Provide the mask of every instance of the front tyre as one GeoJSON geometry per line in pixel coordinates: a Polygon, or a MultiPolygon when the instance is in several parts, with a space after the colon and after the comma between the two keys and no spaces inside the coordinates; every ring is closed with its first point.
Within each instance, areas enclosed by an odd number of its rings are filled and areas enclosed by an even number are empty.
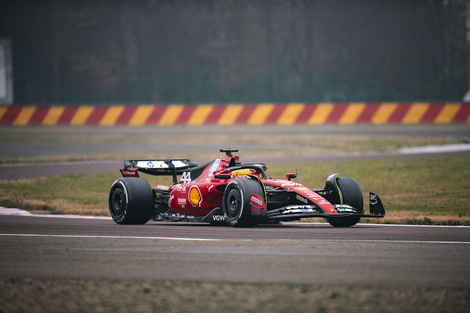
{"type": "Polygon", "coordinates": [[[109,210],[114,221],[118,224],[144,224],[149,220],[154,209],[154,198],[152,189],[147,181],[141,178],[119,178],[112,184],[109,195],[109,210]]]}
{"type": "Polygon", "coordinates": [[[227,222],[232,226],[247,227],[255,226],[257,223],[256,218],[251,215],[251,194],[256,195],[264,199],[264,193],[262,188],[256,180],[247,178],[238,178],[231,181],[227,186],[224,193],[222,208],[227,222]]]}
{"type": "MultiPolygon", "coordinates": [[[[358,183],[353,178],[349,177],[337,177],[336,182],[340,196],[340,203],[334,203],[337,204],[346,204],[350,205],[356,209],[358,213],[363,213],[363,198],[362,191],[358,183]]],[[[347,227],[352,226],[358,223],[360,219],[360,216],[351,216],[344,218],[327,218],[328,223],[335,227],[347,227]]]]}

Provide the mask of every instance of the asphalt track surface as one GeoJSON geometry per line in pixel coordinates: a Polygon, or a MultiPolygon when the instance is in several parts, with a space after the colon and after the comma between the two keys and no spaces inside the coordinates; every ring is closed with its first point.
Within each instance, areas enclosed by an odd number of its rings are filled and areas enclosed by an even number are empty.
{"type": "Polygon", "coordinates": [[[355,286],[378,285],[470,288],[470,227],[409,226],[360,224],[349,228],[335,228],[323,223],[306,224],[288,223],[250,228],[237,228],[203,224],[150,222],[144,225],[117,225],[109,218],[92,218],[0,215],[0,277],[104,278],[117,279],[142,278],[205,281],[306,283],[338,284],[355,286]]]}

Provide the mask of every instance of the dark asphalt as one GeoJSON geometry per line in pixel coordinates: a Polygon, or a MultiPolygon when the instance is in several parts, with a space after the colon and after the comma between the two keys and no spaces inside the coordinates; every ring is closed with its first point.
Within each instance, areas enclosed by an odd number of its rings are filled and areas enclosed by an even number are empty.
{"type": "Polygon", "coordinates": [[[124,226],[115,224],[111,219],[97,219],[25,216],[0,216],[0,276],[8,277],[89,278],[142,278],[217,281],[252,282],[313,283],[344,285],[377,285],[443,287],[470,287],[470,269],[467,264],[470,257],[470,227],[448,227],[359,225],[349,228],[334,228],[326,224],[262,226],[247,229],[183,223],[177,224],[152,222],[142,226],[124,226]]]}
{"type": "Polygon", "coordinates": [[[84,218],[64,217],[57,215],[53,217],[44,217],[40,215],[26,216],[0,216],[0,233],[81,236],[79,235],[98,236],[156,237],[220,239],[227,240],[265,240],[269,239],[282,240],[308,240],[312,239],[331,240],[360,240],[367,241],[380,240],[403,241],[465,242],[470,243],[470,227],[411,226],[393,225],[360,224],[349,228],[335,228],[326,223],[284,223],[280,225],[262,225],[252,228],[236,228],[228,226],[215,226],[208,224],[194,223],[149,222],[144,225],[116,225],[111,218],[97,217],[84,218]]]}

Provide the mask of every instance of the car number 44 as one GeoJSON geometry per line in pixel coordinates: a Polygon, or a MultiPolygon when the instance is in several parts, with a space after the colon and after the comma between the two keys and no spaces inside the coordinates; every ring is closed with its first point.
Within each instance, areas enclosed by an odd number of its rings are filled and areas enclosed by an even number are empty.
{"type": "Polygon", "coordinates": [[[186,184],[191,182],[191,179],[190,172],[184,172],[181,177],[181,183],[185,183],[186,184]]]}

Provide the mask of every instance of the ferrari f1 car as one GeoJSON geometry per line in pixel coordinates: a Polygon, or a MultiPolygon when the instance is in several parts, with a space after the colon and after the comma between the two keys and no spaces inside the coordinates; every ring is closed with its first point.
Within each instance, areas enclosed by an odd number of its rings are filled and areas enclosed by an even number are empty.
{"type": "Polygon", "coordinates": [[[140,160],[126,160],[121,171],[122,176],[111,185],[109,196],[109,207],[112,218],[117,224],[143,224],[150,220],[207,222],[214,224],[228,224],[234,226],[252,226],[259,224],[298,220],[304,218],[319,217],[324,218],[334,227],[346,227],[354,225],[363,217],[370,218],[381,218],[385,216],[385,211],[379,196],[370,192],[370,213],[365,215],[363,205],[363,195],[360,187],[354,179],[333,174],[329,176],[323,189],[310,189],[298,183],[296,173],[288,173],[285,179],[269,178],[266,174],[267,166],[263,163],[254,163],[244,164],[239,161],[239,157],[231,154],[239,150],[231,149],[220,149],[225,155],[199,167],[195,160],[185,159],[140,160]],[[153,189],[147,180],[139,177],[139,173],[172,176],[173,183],[169,186],[157,186],[153,189]]]}

